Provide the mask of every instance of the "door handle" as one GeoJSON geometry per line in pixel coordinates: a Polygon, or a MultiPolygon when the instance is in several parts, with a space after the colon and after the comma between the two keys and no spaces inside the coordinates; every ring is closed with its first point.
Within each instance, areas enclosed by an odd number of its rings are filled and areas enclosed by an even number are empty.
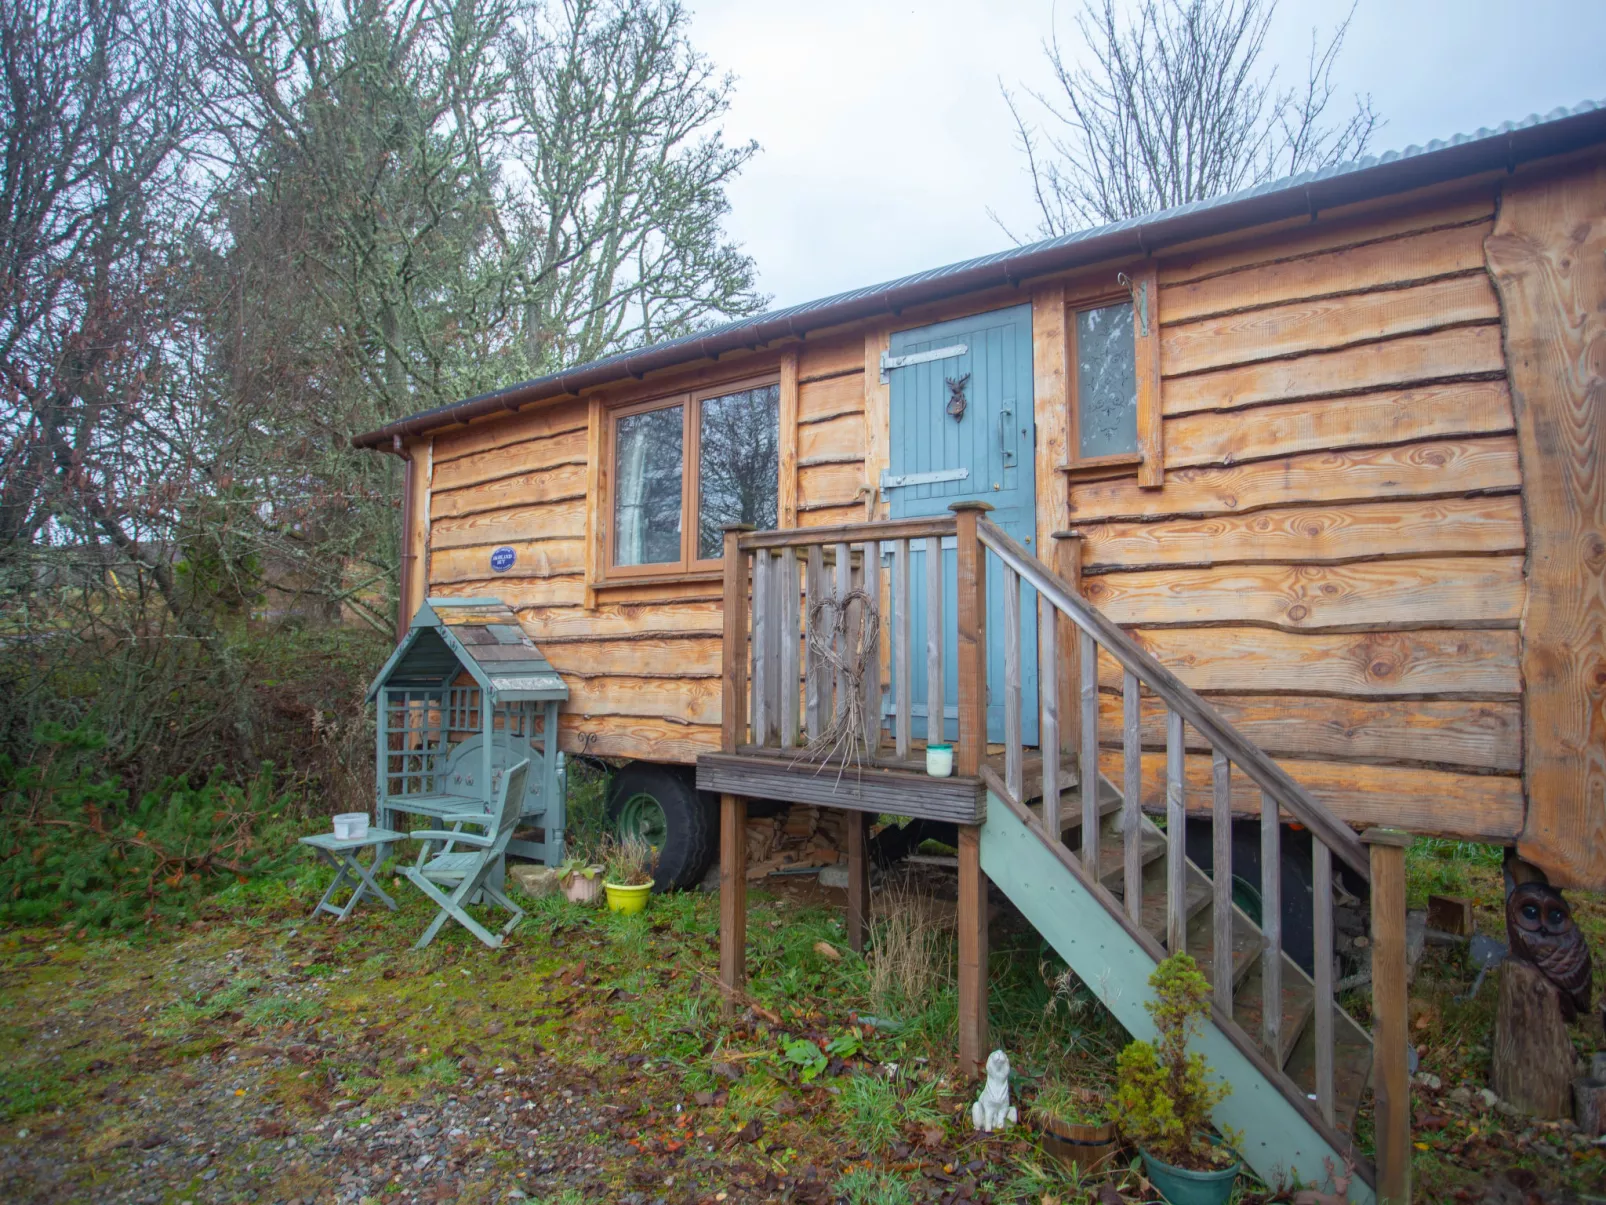
{"type": "Polygon", "coordinates": [[[998,420],[998,434],[1001,456],[1004,468],[1015,467],[1013,458],[1015,454],[1008,449],[1006,435],[1009,421],[1012,417],[1012,409],[1005,408],[1000,410],[998,420]]]}

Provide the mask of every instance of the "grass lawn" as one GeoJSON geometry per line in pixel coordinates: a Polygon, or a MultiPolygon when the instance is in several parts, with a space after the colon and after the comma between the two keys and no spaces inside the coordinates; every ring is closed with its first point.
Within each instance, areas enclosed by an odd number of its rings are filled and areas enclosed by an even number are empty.
{"type": "MultiPolygon", "coordinates": [[[[751,994],[736,1017],[722,1017],[716,987],[717,899],[699,893],[654,898],[646,915],[628,919],[543,898],[503,951],[486,950],[453,925],[424,953],[409,948],[432,911],[403,881],[400,915],[366,904],[344,925],[306,918],[328,875],[310,863],[283,878],[229,888],[192,924],[126,940],[57,929],[0,932],[0,1199],[10,1202],[412,1201],[807,1202],[1019,1201],[1043,1205],[1112,1198],[1061,1173],[1024,1129],[989,1137],[971,1132],[968,1109],[976,1088],[954,1071],[952,954],[942,901],[923,903],[900,937],[905,956],[878,969],[845,949],[837,893],[777,880],[753,892],[749,925],[751,994]]],[[[1431,951],[1414,988],[1423,1067],[1441,1086],[1418,1089],[1419,1178],[1426,1200],[1474,1200],[1511,1168],[1529,1172],[1549,1203],[1606,1184],[1606,1149],[1580,1144],[1559,1128],[1520,1122],[1453,1096],[1459,1086],[1482,1087],[1494,984],[1468,1005],[1452,1000],[1471,977],[1450,951],[1431,951]]],[[[1006,911],[995,919],[991,971],[993,1033],[1008,1046],[1024,1099],[1046,1083],[1103,1085],[1124,1036],[1031,931],[1011,923],[1006,911]]],[[[1495,931],[1499,869],[1450,850],[1413,858],[1412,890],[1455,888],[1478,899],[1483,931],[1495,931]]],[[[1606,906],[1580,897],[1579,912],[1606,967],[1606,906]]],[[[1112,1178],[1122,1201],[1151,1200],[1124,1162],[1112,1178]]],[[[1241,1200],[1274,1199],[1252,1184],[1241,1200]]]]}

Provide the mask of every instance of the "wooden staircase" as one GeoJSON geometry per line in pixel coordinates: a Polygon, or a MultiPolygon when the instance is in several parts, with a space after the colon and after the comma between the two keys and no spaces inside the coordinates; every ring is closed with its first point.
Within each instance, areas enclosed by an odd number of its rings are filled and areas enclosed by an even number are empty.
{"type": "MultiPolygon", "coordinates": [[[[1213,986],[1225,971],[1229,985],[1232,1019],[1268,1060],[1312,1100],[1316,1093],[1315,1025],[1316,993],[1314,980],[1286,951],[1277,950],[1278,970],[1272,977],[1264,972],[1272,948],[1258,924],[1235,903],[1228,903],[1229,924],[1218,927],[1213,878],[1191,860],[1185,858],[1186,898],[1184,909],[1187,951],[1213,986]],[[1280,1015],[1269,1037],[1264,1023],[1269,978],[1280,996],[1280,1015]],[[1216,945],[1224,930],[1231,960],[1224,966],[1216,959],[1216,945]]],[[[1368,1087],[1372,1062],[1371,1034],[1335,1004],[1334,1096],[1336,1126],[1344,1134],[1352,1134],[1355,1115],[1368,1087]]],[[[1166,882],[1169,843],[1166,833],[1145,816],[1140,818],[1140,860],[1142,871],[1138,924],[1169,954],[1166,882]]],[[[1124,801],[1120,790],[1103,775],[1099,776],[1099,862],[1096,879],[1125,910],[1124,857],[1120,828],[1124,801]]],[[[1079,779],[1073,763],[1064,769],[1062,781],[1071,784],[1061,794],[1061,843],[1070,851],[1080,847],[1079,779]]],[[[1030,804],[1033,815],[1041,822],[1043,807],[1041,798],[1030,804]]]]}
{"type": "MultiPolygon", "coordinates": [[[[771,532],[726,531],[721,752],[699,757],[698,784],[721,795],[721,984],[734,1002],[745,978],[744,819],[747,796],[952,820],[958,825],[958,1024],[960,1065],[979,1069],[993,1040],[987,1021],[986,883],[1000,888],[1134,1037],[1153,1038],[1148,978],[1170,950],[1187,949],[1213,986],[1211,1019],[1193,1045],[1233,1089],[1213,1119],[1242,1133],[1241,1156],[1267,1183],[1318,1186],[1352,1163],[1351,1202],[1409,1202],[1410,1131],[1405,978],[1403,833],[1378,828],[1360,837],[1118,626],[985,516],[985,503],[956,503],[948,516],[771,532]],[[1334,859],[1372,888],[1373,1035],[1335,1001],[1333,893],[1334,859]],[[1314,971],[1308,975],[1283,948],[1281,833],[1294,823],[1310,832],[1314,971]],[[811,612],[835,607],[883,627],[890,653],[832,671],[809,625],[811,612]],[[1260,820],[1261,925],[1233,903],[1232,823],[1246,815],[1260,820]],[[940,700],[958,695],[953,779],[925,777],[912,722],[923,709],[928,745],[949,735],[940,700]],[[1063,755],[1042,757],[1024,741],[1029,632],[1036,630],[1036,747],[1063,755]],[[1371,1097],[1377,1167],[1351,1144],[1357,1112],[1371,1097]],[[1182,834],[1202,823],[1211,832],[1212,874],[1190,861],[1182,834]],[[1003,671],[988,689],[988,630],[1002,633],[1003,671]],[[1154,777],[1154,714],[1162,718],[1164,778],[1154,777]],[[1189,759],[1210,758],[1208,787],[1190,786],[1189,759]],[[1001,757],[989,750],[989,711],[1003,722],[1001,757]],[[806,750],[827,732],[835,750],[824,762],[806,750]],[[912,630],[918,584],[924,591],[923,633],[912,630]],[[923,550],[923,577],[916,583],[910,554],[923,550]],[[987,579],[997,571],[1003,588],[990,595],[987,579]]],[[[862,824],[849,825],[849,944],[862,939],[869,887],[862,824]]]]}

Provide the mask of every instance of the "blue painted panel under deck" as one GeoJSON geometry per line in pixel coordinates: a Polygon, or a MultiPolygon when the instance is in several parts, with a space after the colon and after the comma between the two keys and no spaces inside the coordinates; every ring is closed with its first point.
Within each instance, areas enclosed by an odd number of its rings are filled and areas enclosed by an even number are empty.
{"type": "MultiPolygon", "coordinates": [[[[1025,305],[893,333],[889,351],[893,357],[965,344],[965,355],[891,369],[889,469],[891,476],[966,468],[969,478],[887,489],[892,518],[944,514],[952,502],[977,498],[995,506],[988,518],[1035,551],[1035,480],[1031,308],[1025,305]],[[946,383],[968,374],[967,409],[958,421],[945,412],[951,393],[946,383]]],[[[988,567],[988,728],[991,741],[1002,741],[1004,692],[1003,571],[995,559],[988,567]]],[[[927,691],[924,651],[926,621],[924,543],[918,540],[911,548],[914,732],[924,733],[927,691]]],[[[945,541],[943,620],[946,733],[957,737],[956,611],[953,540],[945,541]]],[[[1022,732],[1025,743],[1037,743],[1036,593],[1022,587],[1022,732]]]]}

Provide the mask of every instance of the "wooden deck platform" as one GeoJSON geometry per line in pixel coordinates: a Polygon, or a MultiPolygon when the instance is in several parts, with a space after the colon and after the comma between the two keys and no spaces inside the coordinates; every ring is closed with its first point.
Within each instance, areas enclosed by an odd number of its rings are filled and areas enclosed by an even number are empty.
{"type": "Polygon", "coordinates": [[[733,754],[702,754],[697,761],[697,786],[702,790],[751,798],[838,808],[874,814],[884,813],[975,825],[986,819],[986,789],[980,777],[932,778],[917,764],[874,761],[862,766],[806,760],[795,751],[754,748],[733,754]]]}

